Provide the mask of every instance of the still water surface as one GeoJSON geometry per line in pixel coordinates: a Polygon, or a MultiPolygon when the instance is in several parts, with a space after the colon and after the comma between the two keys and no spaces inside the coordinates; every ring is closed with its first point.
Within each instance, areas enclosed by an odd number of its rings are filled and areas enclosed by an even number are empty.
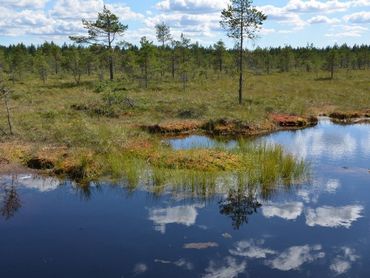
{"type": "MultiPolygon", "coordinates": [[[[134,191],[128,189],[123,185],[101,184],[92,186],[87,190],[82,190],[68,181],[62,182],[52,179],[41,179],[26,175],[1,177],[0,194],[1,201],[0,236],[0,277],[217,277],[370,277],[370,125],[337,126],[324,119],[317,127],[295,132],[281,132],[255,140],[283,145],[287,152],[291,152],[310,163],[313,172],[310,182],[288,189],[282,188],[267,199],[246,197],[242,203],[230,201],[224,192],[208,198],[189,197],[185,194],[165,192],[160,196],[151,194],[145,186],[134,191]]],[[[216,143],[211,139],[203,137],[170,140],[174,148],[213,147],[216,143]]],[[[231,147],[238,143],[228,142],[231,147]]]]}

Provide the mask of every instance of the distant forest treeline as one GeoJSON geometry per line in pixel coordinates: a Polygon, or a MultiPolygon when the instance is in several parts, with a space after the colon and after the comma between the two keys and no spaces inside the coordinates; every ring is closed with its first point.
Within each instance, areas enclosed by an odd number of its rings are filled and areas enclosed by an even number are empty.
{"type": "MultiPolygon", "coordinates": [[[[129,45],[115,47],[113,52],[114,58],[114,71],[119,79],[138,80],[142,86],[147,87],[150,81],[171,79],[183,81],[185,87],[186,81],[207,78],[209,74],[230,75],[237,73],[238,54],[236,49],[227,49],[222,40],[209,47],[204,47],[196,43],[192,44],[189,39],[182,36],[181,41],[173,41],[170,45],[157,46],[152,42],[143,37],[139,46],[129,45]]],[[[0,79],[14,82],[21,81],[30,75],[37,76],[46,83],[50,75],[71,75],[76,83],[80,83],[82,76],[93,76],[100,80],[107,79],[109,50],[101,46],[82,47],[74,45],[67,45],[59,46],[53,43],[46,42],[39,46],[22,44],[6,46],[0,46],[0,79]]],[[[322,48],[317,48],[309,44],[307,47],[294,48],[289,46],[273,48],[258,48],[252,51],[246,51],[244,57],[247,70],[256,74],[270,74],[276,72],[315,72],[328,71],[328,78],[333,78],[337,69],[354,70],[364,70],[370,68],[370,45],[356,45],[352,47],[345,45],[322,48]]]]}

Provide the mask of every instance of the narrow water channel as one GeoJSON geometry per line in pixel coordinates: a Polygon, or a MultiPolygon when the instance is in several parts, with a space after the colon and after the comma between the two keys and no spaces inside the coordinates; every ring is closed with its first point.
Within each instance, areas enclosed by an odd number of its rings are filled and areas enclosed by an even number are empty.
{"type": "MultiPolygon", "coordinates": [[[[123,184],[93,184],[89,187],[81,188],[68,181],[62,182],[52,178],[42,179],[30,175],[2,176],[0,182],[0,277],[218,277],[338,277],[370,277],[370,125],[339,126],[322,119],[317,127],[293,132],[284,131],[256,139],[257,143],[279,144],[299,158],[303,158],[311,167],[311,177],[306,183],[288,187],[280,186],[270,196],[227,194],[222,191],[208,198],[185,195],[180,189],[175,193],[165,191],[161,194],[150,193],[144,185],[132,191],[123,184]]],[[[195,136],[187,138],[169,140],[170,144],[176,149],[214,147],[220,144],[226,144],[230,147],[238,146],[236,141],[221,143],[206,137],[195,136]]]]}

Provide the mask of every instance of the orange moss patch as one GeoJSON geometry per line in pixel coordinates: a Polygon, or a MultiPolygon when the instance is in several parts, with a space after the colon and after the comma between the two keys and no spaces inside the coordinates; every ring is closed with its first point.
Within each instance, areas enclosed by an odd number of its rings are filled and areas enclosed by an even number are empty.
{"type": "Polygon", "coordinates": [[[266,133],[270,132],[274,130],[274,126],[270,122],[266,122],[262,124],[256,125],[251,124],[241,121],[237,120],[221,119],[216,120],[211,120],[205,124],[201,127],[208,133],[214,135],[226,136],[251,135],[257,135],[266,133]]]}
{"type": "Polygon", "coordinates": [[[24,158],[29,155],[32,151],[33,147],[31,144],[25,144],[21,142],[15,142],[8,142],[0,143],[0,157],[1,157],[10,161],[18,163],[22,163],[24,158]]]}
{"type": "Polygon", "coordinates": [[[318,121],[317,117],[312,117],[314,116],[308,117],[298,116],[294,115],[278,114],[271,114],[270,117],[272,121],[276,124],[281,127],[304,127],[316,125],[318,121]]]}
{"type": "Polygon", "coordinates": [[[30,157],[32,158],[27,159],[26,164],[28,168],[35,169],[43,170],[48,169],[53,169],[58,161],[68,156],[68,151],[66,147],[46,146],[36,151],[37,152],[30,157]]]}
{"type": "Polygon", "coordinates": [[[178,134],[183,133],[187,133],[195,130],[200,129],[203,124],[203,122],[195,120],[185,120],[181,121],[175,121],[167,122],[159,124],[146,126],[142,126],[143,129],[147,130],[151,133],[163,133],[161,134],[171,133],[178,134]]]}
{"type": "Polygon", "coordinates": [[[101,174],[102,167],[95,158],[95,154],[91,151],[85,150],[78,150],[78,151],[73,153],[73,154],[63,158],[63,160],[59,161],[56,165],[54,169],[54,173],[58,175],[64,175],[74,180],[81,182],[88,178],[90,180],[96,178],[98,178],[101,174]]]}
{"type": "Polygon", "coordinates": [[[93,151],[80,148],[81,149],[72,149],[62,146],[42,146],[16,142],[18,143],[0,143],[0,161],[8,161],[8,164],[13,165],[14,162],[25,166],[29,169],[37,170],[41,170],[41,173],[46,170],[46,173],[66,176],[74,180],[80,181],[88,177],[89,179],[98,176],[102,167],[98,165],[94,158],[95,155],[93,151]]]}
{"type": "Polygon", "coordinates": [[[153,144],[151,141],[144,139],[137,139],[139,140],[131,141],[127,142],[124,146],[124,150],[133,152],[146,150],[151,149],[155,146],[153,144]]]}

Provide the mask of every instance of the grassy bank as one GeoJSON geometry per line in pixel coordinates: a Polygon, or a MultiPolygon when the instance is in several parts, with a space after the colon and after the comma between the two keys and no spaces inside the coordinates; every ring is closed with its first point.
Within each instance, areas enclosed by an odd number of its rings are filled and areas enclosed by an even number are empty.
{"type": "MultiPolygon", "coordinates": [[[[150,134],[141,127],[159,124],[175,127],[192,124],[196,126],[200,123],[219,123],[221,119],[228,119],[220,122],[232,123],[232,129],[246,127],[250,130],[274,130],[271,115],[280,113],[304,116],[342,112],[364,111],[370,108],[369,79],[370,71],[339,72],[334,80],[325,79],[326,72],[318,76],[308,73],[276,73],[269,75],[247,75],[246,96],[244,105],[236,105],[237,82],[233,78],[212,76],[207,79],[190,82],[185,92],[180,82],[166,81],[151,83],[148,89],[144,89],[132,81],[98,82],[88,78],[78,85],[62,76],[52,77],[44,84],[34,78],[27,79],[14,85],[7,84],[13,91],[10,101],[12,120],[15,136],[2,136],[1,156],[12,161],[17,160],[26,165],[41,168],[53,168],[54,172],[70,176],[95,178],[103,175],[120,176],[122,171],[126,172],[126,177],[133,181],[137,180],[134,174],[128,174],[137,163],[153,166],[158,173],[164,169],[189,170],[207,172],[235,170],[246,173],[243,162],[245,153],[254,158],[252,149],[231,153],[227,150],[211,151],[176,152],[162,145],[158,136],[150,134]],[[37,158],[45,159],[46,165],[37,165],[37,158]],[[46,166],[49,159],[52,165],[46,166]]],[[[6,128],[5,109],[1,110],[1,127],[6,128]]],[[[269,160],[261,162],[259,166],[268,165],[269,160]]],[[[276,150],[265,150],[267,155],[276,150]]]]}

